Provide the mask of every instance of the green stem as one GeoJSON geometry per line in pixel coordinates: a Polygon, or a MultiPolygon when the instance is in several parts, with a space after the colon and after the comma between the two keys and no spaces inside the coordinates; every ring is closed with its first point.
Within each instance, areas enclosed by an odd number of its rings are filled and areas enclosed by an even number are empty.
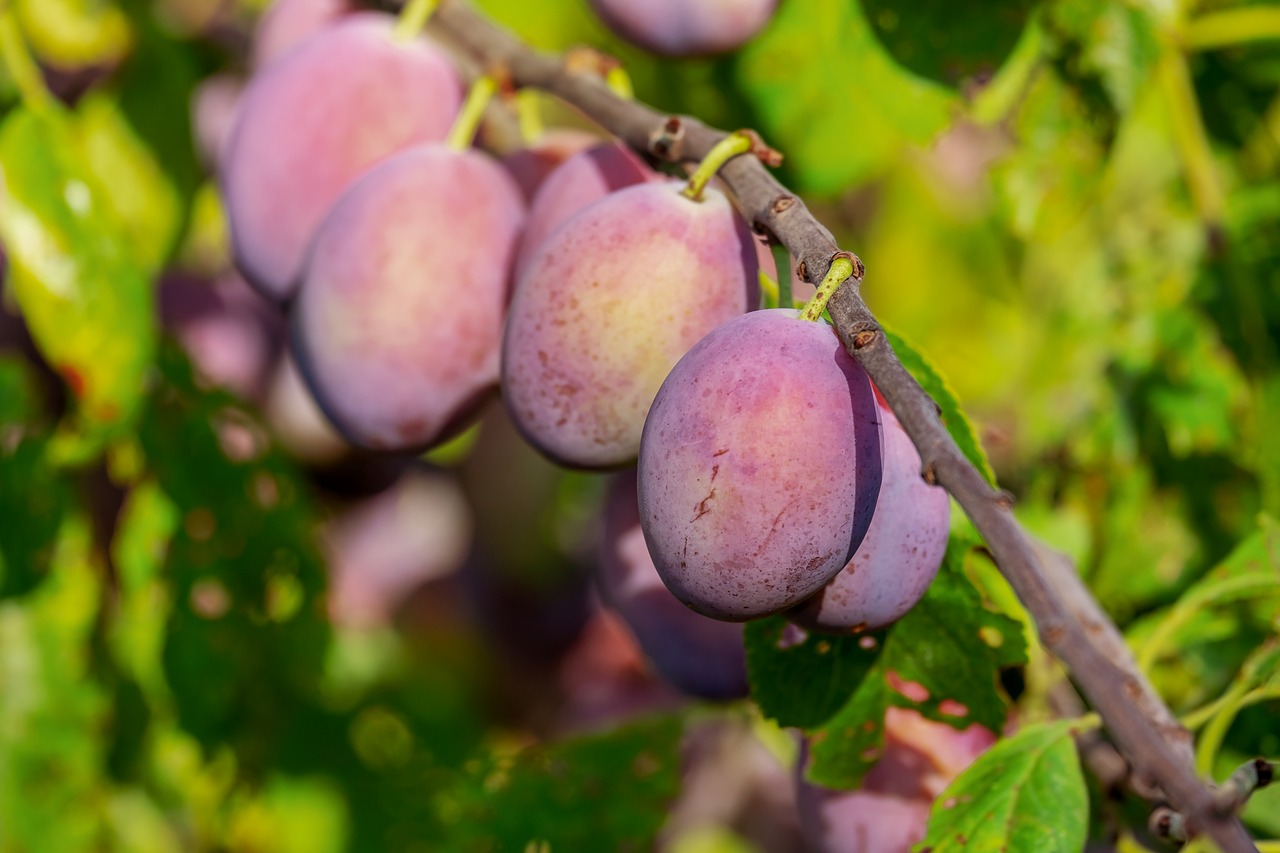
{"type": "Polygon", "coordinates": [[[816,322],[822,315],[830,298],[843,283],[853,274],[854,268],[850,259],[843,254],[835,257],[824,279],[811,299],[800,311],[799,319],[807,321],[816,322]]]}
{"type": "Polygon", "coordinates": [[[702,194],[706,186],[710,181],[729,160],[737,156],[750,152],[754,146],[754,141],[751,136],[741,130],[729,134],[714,146],[704,159],[700,163],[690,177],[687,185],[682,192],[688,198],[696,201],[701,200],[702,194]]]}
{"type": "Polygon", "coordinates": [[[5,5],[0,5],[0,55],[11,76],[24,104],[33,109],[42,109],[53,103],[53,98],[46,86],[41,70],[28,50],[13,11],[5,5]]]}
{"type": "Polygon", "coordinates": [[[612,92],[624,100],[630,101],[634,99],[634,90],[630,76],[622,66],[618,65],[610,69],[605,76],[605,83],[612,92]]]}
{"type": "Polygon", "coordinates": [[[1219,180],[1185,57],[1180,50],[1168,46],[1157,65],[1157,78],[1169,108],[1173,134],[1194,204],[1202,220],[1208,225],[1215,226],[1222,222],[1225,205],[1224,193],[1219,180]]]}
{"type": "Polygon", "coordinates": [[[762,292],[762,296],[761,303],[763,308],[776,308],[782,305],[779,298],[779,284],[763,269],[758,269],[758,282],[762,292]]]}
{"type": "Polygon", "coordinates": [[[1205,50],[1232,46],[1253,41],[1280,38],[1280,8],[1268,6],[1252,6],[1232,9],[1206,14],[1187,23],[1183,32],[1181,42],[1188,50],[1205,50]]]}
{"type": "Polygon", "coordinates": [[[1169,614],[1149,636],[1137,654],[1137,663],[1142,671],[1149,674],[1161,651],[1170,638],[1199,611],[1212,604],[1262,593],[1280,590],[1280,581],[1273,577],[1261,576],[1244,576],[1229,579],[1198,592],[1192,592],[1180,599],[1169,614]]]}
{"type": "Polygon", "coordinates": [[[532,146],[543,134],[545,129],[541,111],[540,94],[534,89],[519,89],[516,94],[516,110],[521,140],[525,146],[532,146]]]}
{"type": "Polygon", "coordinates": [[[497,82],[493,77],[485,75],[479,78],[472,84],[465,101],[446,139],[446,145],[454,151],[463,151],[469,147],[477,132],[485,110],[497,90],[497,82]]]}
{"type": "Polygon", "coordinates": [[[394,31],[394,37],[397,41],[404,42],[410,41],[420,34],[438,5],[440,0],[408,0],[400,13],[394,31]]]}

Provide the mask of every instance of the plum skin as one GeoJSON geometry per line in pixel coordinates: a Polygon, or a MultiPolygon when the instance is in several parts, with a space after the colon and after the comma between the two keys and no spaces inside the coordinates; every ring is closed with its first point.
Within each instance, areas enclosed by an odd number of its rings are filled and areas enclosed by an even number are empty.
{"type": "Polygon", "coordinates": [[[371,169],[339,200],[317,232],[292,317],[294,352],[305,379],[325,414],[350,442],[369,449],[403,451],[422,450],[457,430],[496,386],[503,314],[508,297],[510,262],[525,212],[517,186],[497,162],[476,151],[455,152],[439,143],[404,150],[371,169]]]}
{"type": "Polygon", "coordinates": [[[590,0],[591,6],[611,30],[624,39],[654,53],[676,57],[706,56],[736,49],[756,35],[772,19],[778,0],[648,0],[642,3],[631,0],[590,0]]]}
{"type": "Polygon", "coordinates": [[[623,466],[635,459],[646,413],[663,379],[682,355],[716,324],[754,308],[758,298],[756,251],[749,229],[724,195],[709,189],[699,202],[681,196],[682,181],[644,183],[624,188],[577,212],[540,245],[519,275],[505,330],[502,359],[502,388],[512,420],[528,441],[552,460],[569,467],[605,469],[623,466]]]}
{"type": "Polygon", "coordinates": [[[661,677],[686,694],[710,700],[728,700],[747,696],[748,688],[742,624],[712,620],[685,607],[665,588],[648,552],[641,531],[634,470],[617,475],[611,483],[605,505],[601,553],[596,576],[602,599],[628,626],[648,660],[661,677]]]}
{"type": "Polygon", "coordinates": [[[949,532],[950,499],[943,488],[927,484],[920,474],[921,459],[910,439],[877,390],[877,407],[881,416],[884,465],[880,494],[868,532],[847,566],[824,589],[787,615],[791,620],[807,628],[828,633],[848,633],[879,629],[903,617],[924,595],[940,567],[946,551],[949,532]]]}
{"type": "Polygon", "coordinates": [[[461,88],[454,69],[442,52],[422,39],[401,45],[393,40],[394,17],[375,13],[356,13],[316,33],[254,76],[243,93],[222,161],[222,182],[235,259],[241,272],[264,296],[283,303],[297,290],[307,248],[322,219],[344,190],[378,160],[413,144],[444,139],[461,102],[461,88]]]}
{"type": "Polygon", "coordinates": [[[843,569],[868,530],[880,486],[881,458],[879,427],[871,385],[863,369],[844,351],[829,324],[800,321],[795,310],[775,309],[740,316],[714,329],[676,365],[658,393],[645,424],[639,457],[639,503],[646,542],[663,581],[682,603],[705,615],[729,621],[754,619],[785,610],[810,597],[843,569]],[[810,440],[789,440],[799,434],[810,440]]]}

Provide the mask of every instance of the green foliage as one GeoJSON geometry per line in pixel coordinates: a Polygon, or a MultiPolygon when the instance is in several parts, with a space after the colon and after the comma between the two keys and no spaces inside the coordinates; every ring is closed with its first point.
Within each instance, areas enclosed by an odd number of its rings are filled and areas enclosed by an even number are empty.
{"type": "Polygon", "coordinates": [[[155,337],[151,289],[125,236],[124,225],[84,151],[85,138],[78,132],[75,116],[51,106],[38,111],[22,106],[9,113],[0,129],[0,164],[3,168],[5,202],[0,211],[0,238],[4,239],[9,261],[9,283],[43,356],[63,376],[77,400],[78,410],[91,436],[117,434],[128,428],[143,400],[147,370],[154,351],[155,337]]]}
{"type": "Polygon", "coordinates": [[[753,697],[765,714],[783,725],[801,727],[809,734],[812,758],[807,778],[829,788],[854,788],[879,757],[884,740],[884,713],[889,706],[913,708],[927,717],[961,729],[976,723],[998,732],[1003,728],[1008,706],[996,679],[999,670],[1027,662],[1022,630],[1017,621],[989,610],[965,573],[964,563],[975,543],[969,538],[953,537],[938,576],[923,599],[904,618],[886,630],[859,636],[830,637],[802,632],[778,616],[747,625],[748,664],[753,697]]]}
{"type": "Polygon", "coordinates": [[[1086,840],[1088,799],[1073,736],[1083,728],[1078,721],[1067,720],[1029,726],[986,751],[941,794],[932,810],[926,838],[914,849],[923,853],[947,853],[951,851],[976,851],[1033,850],[1051,853],[1074,853],[1084,848],[1086,840]]]}

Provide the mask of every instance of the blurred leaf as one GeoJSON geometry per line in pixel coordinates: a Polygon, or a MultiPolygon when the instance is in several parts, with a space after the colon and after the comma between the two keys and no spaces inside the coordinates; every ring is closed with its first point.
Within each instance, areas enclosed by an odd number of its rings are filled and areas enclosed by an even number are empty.
{"type": "Polygon", "coordinates": [[[961,451],[982,475],[989,485],[996,487],[996,478],[988,460],[974,432],[973,427],[950,388],[931,363],[922,354],[894,332],[885,329],[886,336],[901,362],[941,410],[941,419],[961,451]]]}
{"type": "Polygon", "coordinates": [[[106,200],[123,226],[134,257],[140,267],[152,274],[157,273],[173,249],[182,219],[180,200],[174,187],[151,151],[137,136],[113,99],[99,93],[92,93],[80,101],[77,108],[81,138],[87,167],[106,191],[106,200]]]}
{"type": "Polygon", "coordinates": [[[13,357],[0,357],[0,520],[0,599],[27,593],[44,579],[54,555],[58,532],[71,503],[71,494],[59,471],[50,466],[47,453],[49,442],[47,430],[36,425],[43,419],[32,374],[25,363],[13,357]]]}
{"type": "Polygon", "coordinates": [[[683,718],[671,716],[639,721],[607,733],[584,736],[548,746],[533,746],[511,757],[492,756],[475,764],[463,786],[443,801],[441,810],[453,827],[447,850],[522,852],[545,845],[549,850],[589,850],[650,849],[678,790],[680,775],[679,745],[684,726],[683,718]]]}
{"type": "Polygon", "coordinates": [[[746,639],[752,694],[764,714],[783,725],[804,727],[811,736],[810,780],[830,788],[854,788],[878,758],[884,739],[884,714],[889,706],[907,707],[961,730],[976,722],[998,733],[1003,727],[1008,708],[998,686],[1000,669],[1026,662],[1023,628],[1015,619],[986,610],[981,596],[964,573],[964,561],[975,540],[953,536],[939,574],[920,603],[886,631],[860,636],[830,637],[802,632],[779,617],[746,625],[746,639]],[[907,695],[924,696],[918,703],[907,695]]]}
{"type": "Polygon", "coordinates": [[[1129,111],[1154,69],[1160,48],[1159,24],[1144,3],[1118,3],[1107,0],[1061,0],[1046,5],[1048,26],[1063,42],[1067,57],[1067,67],[1076,77],[1097,79],[1115,109],[1122,114],[1129,111]]]}
{"type": "Polygon", "coordinates": [[[37,113],[22,106],[9,114],[0,128],[0,160],[6,197],[0,212],[0,232],[9,256],[9,279],[28,326],[43,356],[67,381],[92,438],[120,431],[129,424],[140,404],[155,344],[152,290],[131,254],[104,192],[83,158],[72,117],[54,106],[37,113]]]}
{"type": "Polygon", "coordinates": [[[111,0],[15,0],[14,5],[24,32],[39,57],[51,65],[70,70],[99,65],[108,65],[117,62],[129,48],[131,40],[129,21],[117,4],[111,0]]]}
{"type": "Polygon", "coordinates": [[[234,745],[247,770],[257,770],[273,759],[305,705],[317,702],[330,629],[323,608],[326,575],[314,541],[315,513],[297,473],[279,450],[272,448],[264,428],[225,394],[197,390],[190,366],[177,352],[166,349],[160,360],[162,380],[140,425],[140,441],[158,486],[172,503],[180,522],[166,554],[165,577],[173,595],[163,662],[182,725],[206,746],[234,745]],[[280,611],[276,598],[286,586],[299,596],[295,607],[280,611]]]}
{"type": "Polygon", "coordinates": [[[936,853],[996,853],[1007,850],[1033,850],[1045,853],[1077,853],[1085,847],[1088,827],[1088,797],[1073,738],[1080,725],[1077,720],[1027,726],[1012,737],[1001,740],[975,760],[937,799],[931,812],[926,838],[912,850],[936,853]]]}
{"type": "Polygon", "coordinates": [[[72,853],[99,848],[97,817],[107,722],[107,699],[100,685],[89,677],[89,648],[99,605],[101,567],[92,563],[90,530],[82,519],[66,520],[61,527],[49,579],[36,591],[25,599],[0,602],[0,816],[0,850],[34,850],[72,853]]]}
{"type": "Polygon", "coordinates": [[[782,3],[770,28],[743,48],[736,61],[737,76],[743,91],[759,115],[759,129],[768,142],[786,155],[785,167],[799,191],[832,195],[865,180],[897,156],[906,144],[926,142],[948,124],[956,97],[942,88],[908,74],[881,48],[858,4],[847,0],[815,0],[782,3]]]}
{"type": "Polygon", "coordinates": [[[860,0],[876,35],[895,59],[914,73],[954,86],[969,77],[993,74],[1012,50],[1036,5],[1036,0],[1016,0],[984,8],[982,14],[974,14],[971,8],[945,0],[915,0],[905,3],[888,0],[860,0]]]}

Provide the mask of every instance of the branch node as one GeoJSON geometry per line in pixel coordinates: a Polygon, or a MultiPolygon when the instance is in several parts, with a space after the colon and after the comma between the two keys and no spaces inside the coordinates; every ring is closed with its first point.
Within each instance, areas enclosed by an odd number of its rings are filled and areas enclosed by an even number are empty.
{"type": "Polygon", "coordinates": [[[609,73],[621,67],[621,61],[600,51],[590,47],[577,47],[566,52],[563,57],[563,66],[565,71],[570,74],[581,73],[588,73],[603,79],[607,77],[609,73]]]}
{"type": "Polygon", "coordinates": [[[1012,510],[1016,502],[1015,496],[1007,490],[999,490],[994,497],[994,502],[997,507],[1004,510],[1012,510]]]}
{"type": "Polygon", "coordinates": [[[929,486],[936,486],[938,482],[936,470],[935,466],[931,463],[926,463],[921,470],[921,477],[929,486]]]}
{"type": "Polygon", "coordinates": [[[783,161],[783,155],[778,151],[768,146],[758,132],[749,128],[745,128],[736,132],[746,136],[751,142],[751,153],[764,164],[773,168],[779,167],[783,161]]]}
{"type": "Polygon", "coordinates": [[[780,215],[793,207],[796,203],[796,198],[792,196],[783,195],[775,198],[771,205],[771,209],[774,215],[780,215]]]}
{"type": "Polygon", "coordinates": [[[800,280],[808,282],[808,269],[806,263],[802,260],[796,265],[796,274],[800,280]]]}
{"type": "Polygon", "coordinates": [[[662,125],[650,134],[648,146],[650,153],[660,160],[675,161],[680,159],[685,137],[685,128],[682,119],[678,116],[669,116],[662,125]]]}
{"type": "Polygon", "coordinates": [[[854,348],[860,350],[869,346],[877,340],[879,336],[878,330],[864,330],[857,333],[853,339],[853,344],[854,348]]]}

